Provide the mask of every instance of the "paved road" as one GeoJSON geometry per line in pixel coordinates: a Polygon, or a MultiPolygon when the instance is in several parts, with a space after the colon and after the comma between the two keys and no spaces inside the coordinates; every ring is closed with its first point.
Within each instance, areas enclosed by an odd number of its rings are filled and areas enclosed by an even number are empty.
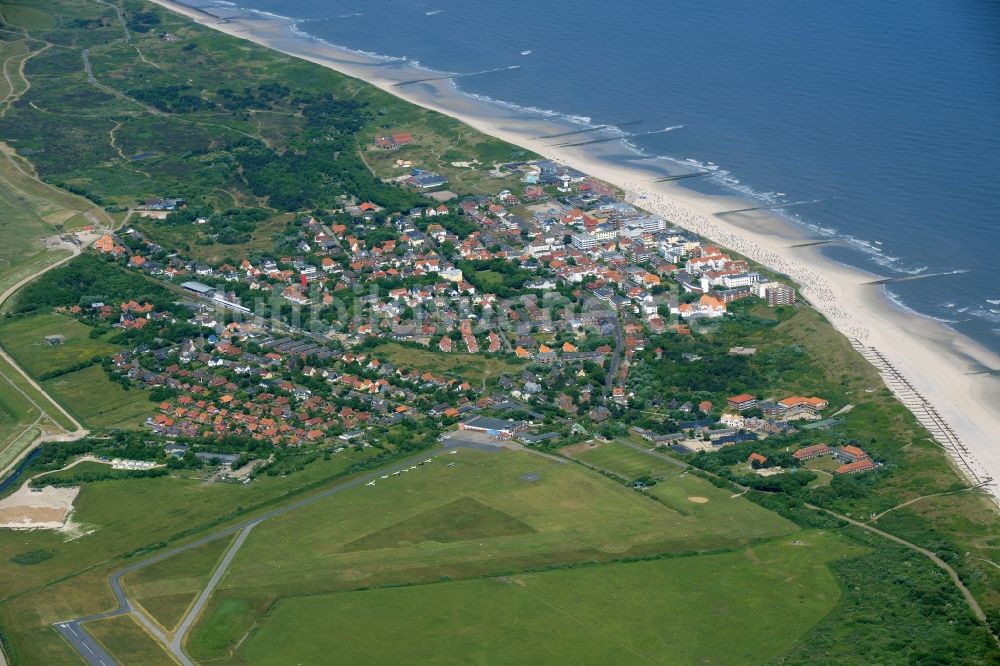
{"type": "Polygon", "coordinates": [[[55,624],[56,628],[77,651],[91,664],[95,666],[114,666],[118,663],[81,627],[79,622],[74,621],[55,624]]]}
{"type": "Polygon", "coordinates": [[[250,532],[260,521],[256,521],[243,528],[221,562],[216,569],[208,583],[199,596],[195,603],[187,613],[178,627],[169,645],[171,651],[174,655],[184,666],[193,665],[186,656],[183,650],[183,643],[187,633],[194,622],[199,616],[205,604],[227,570],[229,565],[248,536],[250,532]]]}
{"type": "MultiPolygon", "coordinates": [[[[177,661],[187,666],[193,664],[183,651],[183,642],[189,629],[198,618],[199,614],[253,527],[266,520],[306,506],[345,490],[363,485],[382,476],[411,466],[423,459],[436,457],[446,453],[442,447],[414,455],[400,462],[336,484],[317,494],[308,496],[219,530],[187,544],[168,549],[149,558],[118,570],[109,577],[109,584],[119,605],[113,610],[72,620],[55,623],[55,627],[91,666],[111,666],[118,663],[105,652],[95,650],[96,643],[82,627],[85,623],[126,614],[130,614],[150,632],[177,661]],[[160,626],[131,603],[120,582],[124,576],[178,554],[231,535],[240,533],[193,606],[186,614],[172,637],[168,637],[160,626]]],[[[448,448],[461,448],[462,444],[452,443],[448,448]]]]}

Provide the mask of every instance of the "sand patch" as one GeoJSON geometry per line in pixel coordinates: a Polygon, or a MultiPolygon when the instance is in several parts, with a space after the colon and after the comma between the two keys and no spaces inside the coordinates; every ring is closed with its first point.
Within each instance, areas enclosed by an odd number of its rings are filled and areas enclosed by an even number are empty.
{"type": "Polygon", "coordinates": [[[688,501],[699,504],[703,504],[709,502],[708,498],[700,496],[688,496],[688,501]]]}
{"type": "Polygon", "coordinates": [[[597,448],[597,444],[590,442],[585,442],[577,444],[571,445],[561,448],[560,451],[563,454],[571,457],[577,454],[597,448]]]}
{"type": "Polygon", "coordinates": [[[79,492],[79,487],[66,488],[47,486],[41,489],[32,488],[26,482],[21,488],[0,502],[0,528],[17,529],[59,529],[63,528],[73,508],[73,503],[79,492]]]}

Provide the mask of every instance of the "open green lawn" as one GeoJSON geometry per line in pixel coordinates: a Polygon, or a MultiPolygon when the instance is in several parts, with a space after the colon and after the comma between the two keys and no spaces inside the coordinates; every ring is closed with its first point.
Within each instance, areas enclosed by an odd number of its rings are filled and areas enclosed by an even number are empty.
{"type": "Polygon", "coordinates": [[[610,664],[619,663],[695,664],[763,664],[781,655],[837,604],[842,592],[826,563],[860,554],[864,550],[828,533],[807,532],[732,553],[582,567],[569,570],[285,599],[278,602],[237,653],[248,664],[320,663],[333,654],[348,663],[452,663],[459,654],[463,663],[517,664],[532,663],[610,664]]]}
{"type": "Polygon", "coordinates": [[[710,497],[727,511],[700,512],[686,508],[686,515],[581,467],[525,452],[487,453],[462,449],[455,455],[440,455],[434,462],[368,486],[353,489],[263,523],[253,531],[238,554],[190,640],[191,652],[200,659],[223,658],[276,599],[297,595],[490,575],[567,563],[613,560],[628,556],[715,550],[740,546],[797,531],[795,525],[741,498],[733,498],[694,476],[685,492],[710,497]],[[541,477],[534,482],[520,478],[533,472],[541,477]]]}
{"type": "Polygon", "coordinates": [[[833,480],[835,471],[842,463],[832,456],[821,456],[808,461],[803,464],[804,467],[816,473],[817,477],[810,485],[814,487],[817,486],[829,485],[833,480]]]}
{"type": "Polygon", "coordinates": [[[188,607],[202,589],[231,542],[233,538],[220,538],[197,548],[183,552],[126,576],[123,580],[130,599],[137,602],[166,630],[171,630],[179,623],[188,607]]]}
{"type": "Polygon", "coordinates": [[[86,630],[92,634],[110,654],[119,655],[118,662],[124,666],[156,666],[160,665],[169,666],[176,663],[144,629],[129,616],[125,615],[93,622],[86,624],[86,630]]]}
{"type": "Polygon", "coordinates": [[[0,345],[28,372],[36,377],[43,374],[64,369],[86,361],[95,356],[112,354],[121,350],[121,346],[112,344],[100,339],[91,339],[89,335],[92,328],[69,315],[58,313],[50,313],[12,318],[0,322],[0,345]],[[65,339],[61,344],[49,345],[44,338],[51,335],[62,335],[65,339]]]}
{"type": "Polygon", "coordinates": [[[592,448],[584,450],[573,450],[568,456],[594,467],[616,474],[627,480],[632,480],[644,476],[649,476],[658,479],[679,475],[683,472],[682,468],[659,458],[632,449],[619,442],[595,442],[592,448]]]}
{"type": "MultiPolygon", "coordinates": [[[[65,250],[46,250],[41,240],[63,230],[82,226],[76,221],[86,212],[96,215],[95,219],[106,219],[105,215],[89,201],[41,181],[32,174],[30,165],[15,155],[7,145],[0,143],[0,231],[5,241],[0,247],[0,294],[23,279],[70,254],[65,250]]],[[[3,96],[0,102],[0,118],[6,114],[10,107],[28,88],[28,83],[20,73],[21,64],[29,62],[40,50],[30,51],[23,40],[0,42],[0,61],[7,76],[0,77],[0,90],[3,96]]],[[[55,24],[54,16],[40,8],[14,5],[6,2],[0,9],[3,22],[34,30],[44,30],[55,24]]],[[[36,43],[31,48],[40,49],[41,45],[36,43]]],[[[0,309],[7,309],[5,302],[0,309]]]]}
{"type": "MultiPolygon", "coordinates": [[[[41,240],[63,230],[90,224],[83,216],[83,212],[90,212],[105,221],[106,216],[90,202],[40,181],[29,174],[24,163],[13,161],[19,158],[8,156],[6,145],[0,144],[0,231],[5,241],[0,247],[0,293],[26,277],[68,255],[66,250],[46,250],[41,240]]],[[[15,90],[26,85],[17,74],[19,64],[11,62],[5,66],[15,84],[15,90]]],[[[6,54],[10,44],[5,42],[0,58],[6,54]]],[[[30,12],[30,8],[20,8],[30,12]]]]}
{"type": "Polygon", "coordinates": [[[424,372],[460,377],[475,386],[482,386],[488,379],[494,379],[502,374],[520,372],[523,363],[516,360],[478,354],[458,353],[444,353],[437,350],[412,348],[395,343],[382,343],[372,349],[372,354],[381,359],[387,360],[398,366],[418,369],[424,372]]]}
{"type": "Polygon", "coordinates": [[[138,428],[152,412],[153,404],[148,400],[148,391],[138,388],[124,389],[121,384],[111,381],[101,367],[95,365],[43,382],[44,387],[85,425],[94,428],[138,428]]]}
{"type": "Polygon", "coordinates": [[[735,526],[746,520],[753,520],[759,508],[753,504],[733,495],[732,491],[719,488],[650,452],[638,451],[616,441],[597,444],[595,448],[571,454],[573,457],[593,466],[613,473],[628,481],[644,476],[649,476],[657,480],[656,484],[648,487],[642,492],[680,514],[713,524],[731,524],[735,526]]]}

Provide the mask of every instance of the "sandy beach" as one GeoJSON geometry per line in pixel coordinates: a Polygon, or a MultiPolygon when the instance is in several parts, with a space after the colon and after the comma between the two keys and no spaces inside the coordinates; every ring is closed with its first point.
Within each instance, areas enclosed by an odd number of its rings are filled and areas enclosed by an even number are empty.
{"type": "MultiPolygon", "coordinates": [[[[804,297],[817,308],[882,371],[887,384],[950,452],[958,467],[974,483],[1000,478],[1000,376],[982,371],[1000,369],[1000,356],[938,322],[897,307],[890,302],[880,287],[863,284],[879,277],[825,259],[816,247],[789,248],[807,238],[806,232],[778,217],[764,212],[719,216],[718,212],[754,205],[735,198],[702,195],[670,182],[653,182],[663,173],[601,161],[599,148],[559,147],[537,137],[565,127],[543,117],[534,122],[498,106],[455,93],[449,81],[439,80],[397,87],[400,81],[432,75],[396,67],[374,67],[369,57],[301,36],[288,21],[258,16],[221,19],[208,13],[167,0],[152,0],[206,26],[333,69],[368,82],[400,98],[460,120],[478,130],[569,165],[625,190],[631,202],[788,276],[800,285],[804,297]]],[[[985,487],[1000,501],[1000,484],[991,483],[985,487]]]]}

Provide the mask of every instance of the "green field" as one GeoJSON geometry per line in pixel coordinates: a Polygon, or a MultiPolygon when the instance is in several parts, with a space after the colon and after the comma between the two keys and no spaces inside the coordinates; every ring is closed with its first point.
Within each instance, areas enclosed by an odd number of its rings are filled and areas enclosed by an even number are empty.
{"type": "Polygon", "coordinates": [[[11,318],[0,322],[0,344],[27,372],[35,377],[48,373],[61,370],[89,360],[95,356],[112,354],[121,350],[121,346],[112,344],[100,339],[91,339],[89,335],[92,328],[68,315],[56,313],[11,318]],[[51,335],[62,335],[65,339],[61,344],[49,345],[44,338],[51,335]]]}
{"type": "Polygon", "coordinates": [[[597,443],[595,448],[572,454],[573,458],[616,475],[627,481],[646,476],[652,477],[657,483],[646,488],[643,492],[678,513],[712,523],[737,525],[748,517],[749,507],[757,508],[750,502],[734,502],[735,497],[731,491],[718,488],[701,478],[685,472],[682,468],[667,461],[654,452],[637,451],[619,442],[597,443]]]}
{"type": "Polygon", "coordinates": [[[372,349],[371,353],[381,359],[387,360],[397,366],[418,369],[423,372],[428,372],[461,378],[476,386],[482,386],[490,379],[494,379],[502,374],[521,372],[522,362],[510,359],[464,353],[445,353],[430,349],[420,349],[401,345],[397,343],[382,343],[372,349]]]}
{"type": "Polygon", "coordinates": [[[725,505],[728,513],[683,514],[580,467],[525,452],[486,453],[463,449],[412,471],[345,492],[258,525],[239,552],[189,641],[191,653],[201,659],[223,658],[275,600],[291,596],[491,575],[570,563],[616,560],[625,557],[734,548],[797,531],[793,524],[740,498],[733,498],[700,479],[691,476],[691,491],[725,505]],[[520,477],[536,472],[540,479],[528,482],[520,477]]]}
{"type": "Polygon", "coordinates": [[[619,442],[595,442],[592,449],[580,450],[573,449],[569,454],[570,457],[602,470],[609,471],[630,481],[643,476],[648,476],[658,479],[676,476],[683,473],[683,468],[658,458],[630,448],[619,442]]]}
{"type": "Polygon", "coordinates": [[[172,665],[176,663],[143,628],[127,615],[87,623],[86,628],[110,654],[120,655],[118,661],[124,666],[145,666],[172,665]]]}
{"type": "MultiPolygon", "coordinates": [[[[22,367],[36,378],[47,373],[59,372],[88,361],[95,356],[105,356],[118,352],[121,346],[106,342],[104,338],[92,339],[88,336],[92,329],[69,315],[52,313],[12,318],[0,323],[0,343],[22,367]],[[47,335],[63,335],[65,339],[60,345],[50,345],[44,340],[47,335]]],[[[100,366],[94,365],[40,382],[42,386],[82,423],[91,428],[138,427],[152,411],[147,392],[136,388],[126,390],[118,383],[111,381],[100,366]]]]}
{"type": "Polygon", "coordinates": [[[197,548],[183,552],[126,576],[123,580],[128,596],[140,605],[167,631],[171,630],[180,622],[187,608],[204,586],[219,560],[231,543],[232,538],[220,538],[197,548]]]}
{"type": "Polygon", "coordinates": [[[106,577],[128,561],[120,559],[135,550],[153,548],[188,534],[200,534],[218,524],[221,517],[263,506],[270,506],[293,493],[340,477],[350,464],[366,459],[372,454],[345,451],[328,460],[318,460],[294,476],[262,477],[247,485],[232,483],[208,483],[199,475],[104,481],[85,484],[75,503],[74,521],[80,524],[74,539],[53,531],[16,532],[0,530],[0,622],[4,636],[4,644],[14,663],[74,663],[74,652],[50,626],[52,622],[112,609],[115,604],[106,577]],[[36,550],[50,551],[52,557],[38,564],[24,565],[13,562],[14,556],[36,550]]]}
{"type": "Polygon", "coordinates": [[[137,428],[153,413],[153,404],[149,401],[147,391],[134,387],[126,390],[118,383],[112,382],[100,366],[92,366],[43,382],[44,387],[86,426],[93,428],[137,428]]]}
{"type": "Polygon", "coordinates": [[[24,450],[41,430],[74,429],[73,423],[58,410],[57,406],[30,384],[20,372],[3,358],[0,358],[0,469],[4,468],[24,450]]]}
{"type": "Polygon", "coordinates": [[[40,420],[41,414],[32,397],[37,395],[37,391],[27,392],[30,387],[19,374],[9,378],[6,371],[15,372],[7,363],[0,359],[0,395],[0,469],[4,469],[9,464],[25,449],[41,430],[33,425],[40,420]],[[15,378],[20,378],[20,382],[16,382],[15,378]]]}
{"type": "Polygon", "coordinates": [[[585,567],[569,570],[285,599],[277,603],[237,653],[248,664],[322,663],[331,653],[347,663],[454,663],[457,654],[463,663],[515,664],[534,663],[599,664],[624,663],[691,664],[764,664],[780,656],[836,605],[842,591],[827,565],[830,561],[856,556],[863,550],[830,533],[806,532],[748,549],[730,553],[585,567]]]}
{"type": "Polygon", "coordinates": [[[6,23],[31,30],[36,29],[48,29],[53,27],[57,24],[57,20],[50,14],[35,8],[20,6],[9,4],[5,4],[0,10],[0,15],[6,23]]]}
{"type": "MultiPolygon", "coordinates": [[[[26,169],[7,153],[7,147],[0,142],[0,231],[6,240],[0,247],[0,294],[24,278],[68,255],[68,250],[46,250],[40,240],[63,230],[83,226],[76,221],[84,219],[81,213],[93,209],[93,204],[35,179],[26,169]]],[[[107,220],[103,215],[93,219],[107,220]]]]}

